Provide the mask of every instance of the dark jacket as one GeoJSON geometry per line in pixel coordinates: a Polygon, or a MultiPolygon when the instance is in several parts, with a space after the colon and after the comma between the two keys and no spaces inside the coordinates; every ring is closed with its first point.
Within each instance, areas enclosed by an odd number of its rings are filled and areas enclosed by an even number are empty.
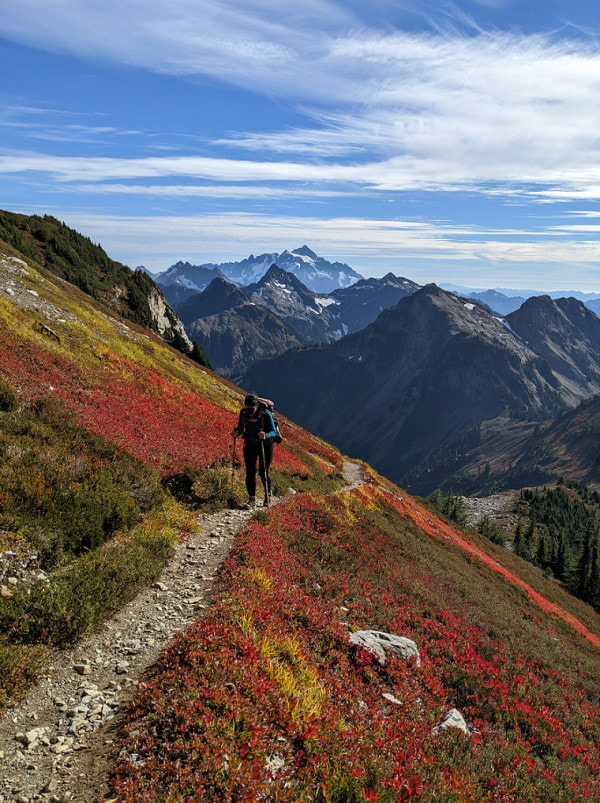
{"type": "Polygon", "coordinates": [[[238,423],[235,429],[238,435],[242,435],[245,441],[256,444],[260,442],[258,434],[262,430],[265,434],[265,439],[273,443],[276,436],[277,432],[271,413],[267,410],[261,410],[258,414],[256,422],[251,421],[250,415],[246,409],[242,409],[239,416],[238,423]]]}

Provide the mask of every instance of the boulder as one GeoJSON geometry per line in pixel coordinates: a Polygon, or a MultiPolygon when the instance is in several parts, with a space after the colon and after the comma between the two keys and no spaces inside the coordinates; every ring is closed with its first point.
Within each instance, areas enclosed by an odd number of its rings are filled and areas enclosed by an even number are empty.
{"type": "Polygon", "coordinates": [[[375,653],[380,664],[384,665],[386,660],[385,653],[387,650],[404,659],[408,659],[415,655],[417,667],[421,665],[419,651],[415,642],[407,638],[379,631],[371,630],[362,630],[350,633],[350,641],[354,644],[375,653]]]}
{"type": "Polygon", "coordinates": [[[442,722],[433,728],[432,733],[437,734],[449,728],[455,728],[460,730],[467,734],[471,733],[461,713],[455,707],[446,713],[442,722]]]}

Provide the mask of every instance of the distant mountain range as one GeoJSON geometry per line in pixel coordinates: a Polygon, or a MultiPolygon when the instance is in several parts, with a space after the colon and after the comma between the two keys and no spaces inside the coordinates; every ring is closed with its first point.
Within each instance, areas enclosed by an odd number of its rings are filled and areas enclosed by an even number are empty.
{"type": "Polygon", "coordinates": [[[209,263],[201,265],[192,265],[188,262],[179,262],[155,277],[159,285],[167,287],[177,285],[195,292],[203,291],[212,279],[220,275],[239,285],[244,286],[258,282],[273,264],[294,275],[307,287],[317,293],[328,293],[338,288],[348,287],[364,277],[345,263],[331,262],[319,256],[307,246],[303,246],[292,251],[285,250],[281,253],[265,253],[257,256],[251,255],[244,260],[219,264],[209,263]]]}
{"type": "Polygon", "coordinates": [[[257,282],[241,288],[219,275],[201,292],[190,295],[174,305],[191,338],[198,341],[216,369],[226,377],[239,377],[257,360],[279,355],[288,348],[329,343],[372,322],[382,310],[394,305],[401,298],[417,290],[419,286],[409,280],[389,274],[381,279],[360,280],[349,288],[340,288],[329,294],[319,294],[305,286],[295,275],[273,264],[257,282]],[[265,308],[270,314],[250,312],[249,304],[265,308]],[[254,326],[259,317],[265,328],[259,338],[254,326]],[[252,344],[259,344],[260,348],[253,352],[252,344]]]}
{"type": "Polygon", "coordinates": [[[275,359],[258,363],[244,376],[244,384],[277,400],[284,413],[349,452],[370,461],[386,475],[422,494],[441,486],[458,488],[457,480],[474,491],[486,482],[486,465],[501,452],[508,452],[515,438],[523,445],[536,426],[598,392],[597,377],[600,366],[600,320],[575,299],[554,301],[548,297],[532,298],[517,312],[503,320],[476,303],[450,294],[433,285],[426,285],[389,308],[363,330],[327,346],[283,354],[275,359]]]}

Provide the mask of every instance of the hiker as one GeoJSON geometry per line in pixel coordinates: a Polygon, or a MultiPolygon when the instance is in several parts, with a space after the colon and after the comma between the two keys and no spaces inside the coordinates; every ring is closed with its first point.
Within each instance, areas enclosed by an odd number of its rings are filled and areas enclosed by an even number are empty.
{"type": "Polygon", "coordinates": [[[259,473],[264,489],[264,499],[263,506],[268,507],[270,500],[270,487],[269,468],[272,458],[274,441],[278,433],[271,413],[262,405],[256,394],[250,394],[245,397],[244,406],[240,412],[238,423],[232,432],[234,439],[241,435],[244,440],[243,454],[246,471],[246,487],[248,494],[248,501],[243,509],[250,509],[256,506],[256,466],[258,460],[259,473]]]}

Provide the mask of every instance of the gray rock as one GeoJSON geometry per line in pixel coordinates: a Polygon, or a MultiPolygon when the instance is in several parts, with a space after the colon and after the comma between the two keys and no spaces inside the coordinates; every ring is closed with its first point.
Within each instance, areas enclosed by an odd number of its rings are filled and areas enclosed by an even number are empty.
{"type": "Polygon", "coordinates": [[[437,734],[449,728],[455,728],[461,730],[466,734],[470,734],[470,731],[461,713],[455,707],[446,713],[442,722],[433,728],[432,733],[437,734]]]}
{"type": "Polygon", "coordinates": [[[371,630],[364,630],[355,632],[350,634],[350,641],[354,644],[375,653],[380,664],[384,665],[386,660],[385,651],[387,650],[404,659],[408,659],[415,655],[417,667],[421,663],[419,651],[415,642],[407,638],[379,631],[371,630]]]}
{"type": "Polygon", "coordinates": [[[382,694],[383,698],[392,703],[398,705],[402,705],[402,701],[396,697],[392,694],[388,693],[384,693],[382,694]]]}
{"type": "Polygon", "coordinates": [[[26,746],[30,747],[34,745],[45,735],[47,728],[43,727],[39,727],[30,730],[25,733],[20,733],[16,734],[16,739],[26,746]]]}
{"type": "Polygon", "coordinates": [[[88,663],[79,663],[73,665],[73,670],[81,675],[90,675],[92,670],[88,663]]]}

